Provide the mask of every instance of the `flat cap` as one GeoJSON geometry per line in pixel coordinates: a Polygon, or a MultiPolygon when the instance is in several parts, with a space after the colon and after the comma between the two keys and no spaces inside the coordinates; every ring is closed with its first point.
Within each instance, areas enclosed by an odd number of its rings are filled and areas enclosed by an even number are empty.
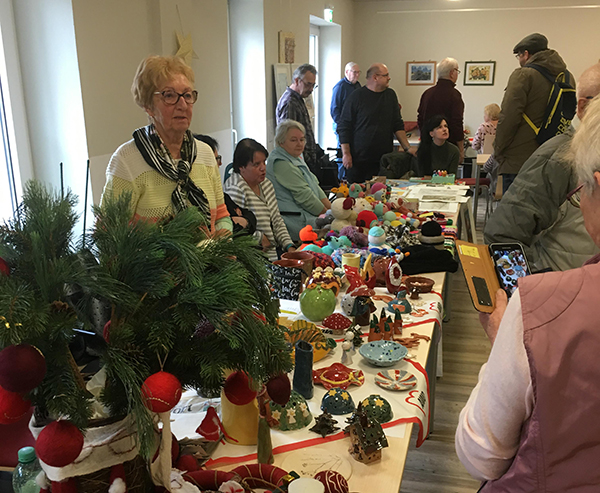
{"type": "Polygon", "coordinates": [[[513,48],[513,54],[522,53],[527,50],[531,55],[532,54],[549,49],[548,48],[548,39],[543,35],[539,33],[534,33],[529,35],[524,38],[513,48]]]}

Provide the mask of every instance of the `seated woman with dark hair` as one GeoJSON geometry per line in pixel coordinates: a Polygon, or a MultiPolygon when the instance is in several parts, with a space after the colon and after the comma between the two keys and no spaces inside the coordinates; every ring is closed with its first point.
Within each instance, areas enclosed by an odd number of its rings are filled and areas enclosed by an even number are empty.
{"type": "MultiPolygon", "coordinates": [[[[252,212],[248,209],[240,207],[226,192],[224,194],[225,203],[233,224],[233,232],[235,233],[242,232],[249,235],[253,235],[256,231],[256,218],[252,212]]],[[[194,134],[194,137],[198,140],[205,143],[211,147],[218,165],[220,167],[222,163],[222,157],[218,154],[219,146],[218,141],[209,135],[198,134],[194,134]]]]}
{"type": "Polygon", "coordinates": [[[252,139],[246,138],[239,142],[234,152],[233,165],[233,172],[225,181],[224,190],[237,203],[253,212],[257,220],[257,226],[255,236],[270,260],[276,260],[278,256],[277,249],[284,251],[294,251],[295,249],[285,224],[280,214],[274,189],[272,184],[266,177],[266,161],[268,153],[264,146],[252,139]]]}
{"type": "Polygon", "coordinates": [[[435,170],[444,170],[451,174],[456,174],[460,158],[460,153],[458,148],[454,144],[447,142],[449,135],[448,125],[444,116],[436,115],[425,122],[417,155],[419,166],[419,172],[421,176],[432,175],[435,170]]]}

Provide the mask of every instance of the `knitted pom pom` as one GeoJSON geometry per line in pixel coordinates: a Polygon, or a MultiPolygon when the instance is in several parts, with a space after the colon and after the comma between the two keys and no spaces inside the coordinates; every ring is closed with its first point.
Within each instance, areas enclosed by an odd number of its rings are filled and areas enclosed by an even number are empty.
{"type": "Polygon", "coordinates": [[[152,411],[157,413],[168,412],[179,402],[182,392],[181,382],[173,375],[164,371],[160,371],[148,377],[142,386],[142,393],[145,398],[145,405],[152,411]]]}
{"type": "Polygon", "coordinates": [[[84,442],[84,437],[78,428],[69,421],[63,420],[52,422],[43,429],[37,438],[35,446],[36,452],[40,460],[49,465],[55,467],[63,467],[73,462],[80,455],[84,442]]]}
{"type": "Polygon", "coordinates": [[[24,399],[20,394],[12,392],[0,387],[0,424],[9,424],[14,423],[24,417],[30,409],[31,403],[30,401],[24,399]]]}
{"type": "Polygon", "coordinates": [[[0,386],[9,391],[23,393],[28,392],[35,388],[41,383],[45,376],[46,372],[46,364],[44,356],[36,347],[26,344],[20,344],[18,345],[11,345],[0,351],[0,386]]]}
{"type": "Polygon", "coordinates": [[[281,374],[269,380],[266,384],[267,392],[269,396],[273,401],[282,406],[285,406],[289,400],[291,393],[291,386],[289,378],[286,374],[281,374]]]}
{"type": "Polygon", "coordinates": [[[249,379],[247,374],[240,371],[238,371],[231,374],[226,380],[224,387],[224,391],[225,395],[229,401],[236,405],[244,405],[249,403],[257,396],[257,392],[251,389],[249,379]]]}

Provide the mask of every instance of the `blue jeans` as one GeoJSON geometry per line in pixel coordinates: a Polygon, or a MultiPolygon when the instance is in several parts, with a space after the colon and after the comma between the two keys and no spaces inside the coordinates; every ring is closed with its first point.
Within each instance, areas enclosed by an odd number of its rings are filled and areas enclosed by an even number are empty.
{"type": "Polygon", "coordinates": [[[516,178],[517,174],[511,174],[501,174],[502,178],[503,195],[504,194],[505,194],[510,186],[516,178]]]}

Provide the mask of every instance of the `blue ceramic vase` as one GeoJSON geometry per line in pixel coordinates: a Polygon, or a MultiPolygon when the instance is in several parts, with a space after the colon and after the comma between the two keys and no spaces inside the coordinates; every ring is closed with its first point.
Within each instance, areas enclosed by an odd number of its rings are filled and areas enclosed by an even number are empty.
{"type": "Polygon", "coordinates": [[[296,342],[295,347],[295,365],[293,379],[293,390],[300,394],[306,399],[312,399],[314,392],[314,387],[312,374],[313,360],[313,346],[305,341],[301,340],[296,342]]]}

